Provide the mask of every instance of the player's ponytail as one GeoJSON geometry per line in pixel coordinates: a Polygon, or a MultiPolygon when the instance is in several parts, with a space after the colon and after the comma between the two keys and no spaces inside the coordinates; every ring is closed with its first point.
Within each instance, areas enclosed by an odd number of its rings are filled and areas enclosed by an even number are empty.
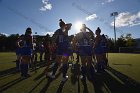
{"type": "Polygon", "coordinates": [[[64,27],[65,26],[65,22],[61,19],[58,21],[60,21],[59,24],[60,27],[64,27]]]}

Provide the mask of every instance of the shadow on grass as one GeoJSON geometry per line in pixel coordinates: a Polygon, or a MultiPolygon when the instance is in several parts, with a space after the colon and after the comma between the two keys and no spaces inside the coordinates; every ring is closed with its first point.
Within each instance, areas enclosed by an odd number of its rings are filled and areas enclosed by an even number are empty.
{"type": "Polygon", "coordinates": [[[87,85],[86,80],[82,80],[82,83],[84,87],[83,92],[84,93],[89,93],[87,85]]]}
{"type": "Polygon", "coordinates": [[[56,92],[57,93],[62,93],[63,87],[66,81],[65,82],[63,81],[62,80],[56,92]]]}
{"type": "Polygon", "coordinates": [[[123,82],[126,87],[126,91],[128,91],[128,93],[137,93],[137,91],[140,91],[140,83],[139,83],[133,79],[125,75],[118,71],[117,71],[114,69],[110,67],[108,67],[108,70],[111,72],[118,78],[123,82]]]}
{"type": "Polygon", "coordinates": [[[96,74],[92,75],[94,76],[92,79],[92,80],[88,78],[90,82],[92,82],[94,89],[95,93],[103,93],[105,92],[101,89],[104,87],[103,82],[102,76],[103,78],[103,76],[96,74]]]}
{"type": "Polygon", "coordinates": [[[46,93],[47,90],[53,80],[54,79],[48,78],[48,81],[46,85],[41,89],[40,93],[46,93]]]}
{"type": "Polygon", "coordinates": [[[9,82],[4,85],[3,84],[0,88],[0,91],[1,93],[14,85],[24,80],[25,79],[19,78],[18,78],[14,80],[9,82]]]}
{"type": "Polygon", "coordinates": [[[12,68],[10,68],[6,70],[2,71],[0,71],[0,77],[3,77],[9,75],[18,73],[19,71],[16,70],[16,67],[12,68]]]}
{"type": "Polygon", "coordinates": [[[74,64],[71,70],[72,74],[71,75],[71,82],[72,84],[76,84],[77,81],[78,87],[78,92],[76,93],[89,93],[88,86],[86,80],[89,80],[93,85],[95,93],[103,93],[102,89],[103,85],[103,81],[101,77],[98,75],[97,76],[94,72],[93,78],[91,80],[91,75],[88,74],[90,74],[88,71],[87,75],[87,79],[85,80],[81,80],[81,82],[83,86],[83,92],[80,91],[80,72],[81,74],[80,69],[80,64],[76,63],[77,64],[74,64]]]}
{"type": "Polygon", "coordinates": [[[77,84],[75,83],[79,80],[80,70],[80,64],[76,63],[75,65],[74,63],[71,69],[72,74],[71,75],[71,83],[73,84],[77,84]]]}
{"type": "MultiPolygon", "coordinates": [[[[9,75],[19,73],[21,71],[17,71],[16,68],[17,67],[12,67],[14,68],[10,68],[6,70],[2,71],[0,71],[0,77],[8,76],[9,75]]],[[[38,69],[45,66],[45,62],[37,62],[35,65],[35,66],[36,69],[35,69],[30,72],[36,71],[38,69]],[[38,68],[36,68],[36,67],[40,67],[38,68]]]]}
{"type": "Polygon", "coordinates": [[[71,82],[74,86],[76,83],[77,81],[78,87],[78,92],[76,93],[80,93],[80,83],[79,79],[80,73],[80,64],[77,63],[73,64],[73,65],[71,69],[72,74],[71,75],[71,82]]]}
{"type": "Polygon", "coordinates": [[[42,78],[39,83],[38,83],[27,93],[31,93],[42,83],[45,79],[46,78],[42,78]]]}
{"type": "MultiPolygon", "coordinates": [[[[46,85],[41,89],[40,93],[46,93],[46,92],[52,81],[56,79],[60,76],[61,72],[60,72],[56,74],[56,78],[54,79],[48,78],[48,81],[46,85]]],[[[31,93],[30,91],[29,93],[31,93]]],[[[59,92],[58,91],[58,93],[59,93],[59,92]]],[[[60,91],[60,93],[61,93],[61,92],[60,91]]]]}
{"type": "MultiPolygon", "coordinates": [[[[126,84],[125,82],[121,82],[118,80],[113,76],[109,73],[108,72],[104,72],[99,75],[96,74],[95,73],[94,78],[92,82],[95,90],[95,93],[104,93],[105,90],[108,92],[108,93],[112,92],[110,93],[139,93],[140,89],[140,88],[133,85],[130,86],[131,83],[130,82],[126,84]],[[105,89],[104,91],[103,88],[105,89]]],[[[121,77],[118,78],[121,79],[121,77]]],[[[125,80],[127,80],[126,78],[125,80]]]]}
{"type": "Polygon", "coordinates": [[[36,81],[43,77],[45,74],[46,73],[43,73],[39,74],[36,78],[35,76],[34,81],[36,81]]]}
{"type": "MultiPolygon", "coordinates": [[[[104,93],[105,91],[111,93],[109,92],[114,93],[140,93],[137,91],[140,91],[140,84],[134,80],[123,74],[117,71],[112,68],[108,68],[109,71],[113,73],[111,74],[112,73],[110,73],[106,71],[99,74],[95,73],[94,74],[92,79],[90,78],[87,79],[91,82],[92,82],[94,89],[95,93],[104,93]],[[116,76],[118,77],[114,77],[112,74],[113,74],[116,76]],[[118,80],[120,79],[121,81],[118,80]]],[[[72,69],[71,70],[72,74],[71,75],[71,80],[72,84],[76,84],[77,81],[78,84],[78,93],[82,93],[80,91],[80,84],[79,80],[80,70],[80,65],[78,64],[74,64],[72,69]]],[[[83,93],[88,93],[88,88],[86,82],[87,81],[82,81],[83,87],[84,85],[83,93]]]]}
{"type": "Polygon", "coordinates": [[[108,88],[110,92],[111,90],[111,93],[128,93],[130,92],[126,90],[128,90],[125,85],[120,82],[115,78],[108,73],[106,72],[104,72],[101,76],[103,81],[106,85],[108,88]]]}
{"type": "Polygon", "coordinates": [[[35,61],[37,62],[33,62],[30,64],[31,72],[35,72],[33,71],[37,72],[37,70],[43,67],[45,67],[46,63],[45,62],[35,61]]]}

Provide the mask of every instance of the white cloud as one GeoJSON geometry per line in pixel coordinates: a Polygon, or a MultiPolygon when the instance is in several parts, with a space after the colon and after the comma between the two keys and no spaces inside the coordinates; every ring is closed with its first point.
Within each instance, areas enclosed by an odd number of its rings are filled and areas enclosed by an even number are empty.
{"type": "Polygon", "coordinates": [[[86,18],[87,21],[96,19],[97,17],[97,15],[95,14],[91,14],[93,15],[90,15],[87,17],[86,18]]]}
{"type": "Polygon", "coordinates": [[[109,3],[115,1],[113,0],[107,0],[105,1],[109,3]]]}
{"type": "Polygon", "coordinates": [[[50,34],[49,35],[51,36],[55,33],[53,32],[40,32],[44,35],[50,34]]]}
{"type": "Polygon", "coordinates": [[[9,34],[4,33],[0,33],[0,35],[10,36],[9,35],[9,34]]]}
{"type": "MultiPolygon", "coordinates": [[[[116,27],[132,26],[139,25],[140,25],[140,11],[136,14],[132,14],[128,12],[124,12],[119,14],[116,18],[116,27]]],[[[112,22],[111,25],[112,27],[114,24],[114,22],[112,22]]]]}
{"type": "Polygon", "coordinates": [[[105,1],[100,4],[104,5],[106,3],[110,3],[115,1],[113,0],[103,0],[105,1]]]}
{"type": "Polygon", "coordinates": [[[45,11],[53,9],[52,8],[52,4],[48,2],[50,1],[48,0],[42,0],[43,5],[40,9],[41,11],[45,11]]]}

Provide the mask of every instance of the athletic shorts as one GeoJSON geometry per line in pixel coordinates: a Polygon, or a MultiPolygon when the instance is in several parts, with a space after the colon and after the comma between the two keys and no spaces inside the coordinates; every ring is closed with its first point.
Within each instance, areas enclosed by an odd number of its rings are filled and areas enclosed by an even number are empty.
{"type": "Polygon", "coordinates": [[[92,56],[92,47],[90,46],[79,46],[79,51],[78,51],[80,56],[92,56]]]}
{"type": "Polygon", "coordinates": [[[107,47],[103,47],[103,53],[107,53],[108,49],[107,47]]]}
{"type": "Polygon", "coordinates": [[[68,53],[70,56],[73,55],[73,51],[74,53],[73,49],[69,47],[68,49],[68,53]]]}
{"type": "Polygon", "coordinates": [[[103,53],[104,53],[104,51],[103,47],[99,46],[97,47],[95,47],[94,52],[95,54],[99,55],[103,53]]]}
{"type": "Polygon", "coordinates": [[[21,48],[21,53],[22,57],[23,55],[27,55],[31,56],[32,54],[32,49],[29,47],[25,47],[21,48]]]}
{"type": "Polygon", "coordinates": [[[69,43],[67,42],[62,42],[64,43],[59,43],[57,46],[56,55],[60,55],[69,56],[69,43]]]}
{"type": "Polygon", "coordinates": [[[21,48],[17,48],[16,51],[16,55],[21,55],[21,48]]]}

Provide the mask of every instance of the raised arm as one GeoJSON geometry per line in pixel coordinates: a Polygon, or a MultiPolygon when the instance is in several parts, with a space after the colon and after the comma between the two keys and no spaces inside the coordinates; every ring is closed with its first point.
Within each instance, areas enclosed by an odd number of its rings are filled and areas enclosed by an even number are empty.
{"type": "Polygon", "coordinates": [[[88,31],[90,39],[93,39],[94,41],[95,36],[94,38],[94,34],[92,30],[87,27],[86,28],[89,32],[88,31]]]}

